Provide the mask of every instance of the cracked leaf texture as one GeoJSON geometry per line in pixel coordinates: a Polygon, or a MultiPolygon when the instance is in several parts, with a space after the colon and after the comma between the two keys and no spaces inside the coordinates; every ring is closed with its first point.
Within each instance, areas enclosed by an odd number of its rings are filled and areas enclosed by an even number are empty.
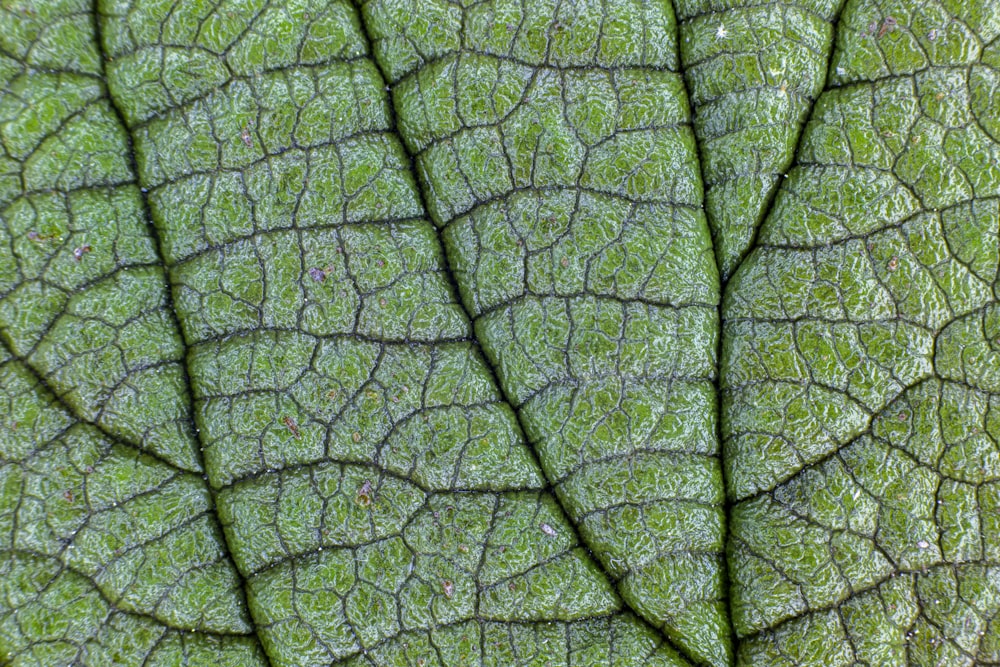
{"type": "Polygon", "coordinates": [[[222,0],[9,0],[0,2],[0,665],[418,666],[971,665],[1000,664],[1000,4],[983,0],[222,0]]]}

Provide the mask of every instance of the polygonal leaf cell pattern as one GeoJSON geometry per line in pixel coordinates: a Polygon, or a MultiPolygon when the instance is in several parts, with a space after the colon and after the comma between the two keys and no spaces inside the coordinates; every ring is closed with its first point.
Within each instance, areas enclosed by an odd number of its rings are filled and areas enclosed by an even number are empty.
{"type": "Polygon", "coordinates": [[[1000,12],[994,3],[879,3],[848,2],[842,13],[828,83],[803,130],[795,164],[781,185],[754,249],[729,282],[723,305],[722,395],[725,458],[732,506],[729,551],[733,619],[743,664],[987,664],[1000,660],[1000,628],[993,621],[1000,610],[996,483],[1000,481],[997,278],[1000,178],[995,69],[1000,12]]]}
{"type": "Polygon", "coordinates": [[[0,4],[0,664],[296,666],[971,665],[1000,663],[1000,6],[987,0],[676,0],[236,0],[223,2],[16,0],[0,4]]]}

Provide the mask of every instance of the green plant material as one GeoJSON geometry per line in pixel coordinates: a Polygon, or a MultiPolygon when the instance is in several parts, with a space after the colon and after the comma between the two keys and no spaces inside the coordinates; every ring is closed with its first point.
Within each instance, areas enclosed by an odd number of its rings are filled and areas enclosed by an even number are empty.
{"type": "Polygon", "coordinates": [[[20,0],[0,4],[0,665],[607,665],[976,664],[1000,660],[1000,281],[1000,5],[951,1],[677,2],[633,0],[554,2],[399,0],[200,3],[20,0]]]}
{"type": "Polygon", "coordinates": [[[827,78],[828,59],[834,35],[832,22],[844,0],[808,0],[801,2],[716,2],[712,0],[676,0],[679,23],[680,55],[694,112],[694,129],[699,141],[701,165],[705,180],[705,208],[710,224],[720,273],[727,280],[753,245],[754,237],[782,177],[792,163],[799,134],[827,78]]]}
{"type": "Polygon", "coordinates": [[[757,246],[729,283],[725,297],[722,365],[724,449],[732,508],[729,560],[733,622],[740,641],[739,663],[748,664],[980,664],[1000,659],[1000,585],[997,482],[1000,478],[1000,348],[997,281],[1000,177],[995,70],[1000,13],[992,4],[849,2],[841,16],[829,90],[820,97],[805,129],[796,160],[759,235],[757,246]]]}
{"type": "Polygon", "coordinates": [[[388,72],[399,129],[423,184],[431,217],[441,232],[461,297],[506,396],[519,413],[545,475],[586,543],[618,586],[623,599],[695,661],[726,665],[731,660],[723,584],[724,494],[716,435],[714,381],[716,367],[718,282],[701,201],[701,184],[683,82],[677,72],[674,18],[666,5],[622,2],[604,30],[601,4],[534,6],[526,12],[488,5],[460,9],[446,2],[430,3],[441,16],[435,31],[407,29],[408,14],[399,3],[375,0],[363,4],[364,19],[373,29],[373,52],[382,70],[388,72]]]}

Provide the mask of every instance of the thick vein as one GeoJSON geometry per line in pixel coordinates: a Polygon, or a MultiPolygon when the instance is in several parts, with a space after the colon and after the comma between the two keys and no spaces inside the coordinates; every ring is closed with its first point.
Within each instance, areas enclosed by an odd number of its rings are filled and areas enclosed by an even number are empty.
{"type": "MultiPolygon", "coordinates": [[[[471,341],[484,366],[489,372],[491,381],[512,409],[522,436],[529,445],[528,449],[538,470],[546,477],[546,490],[553,496],[567,525],[572,526],[575,541],[586,550],[589,558],[608,580],[617,583],[615,578],[594,555],[589,546],[582,536],[578,525],[572,519],[559,495],[555,491],[553,482],[540,463],[537,444],[528,438],[521,410],[514,408],[516,402],[508,394],[500,380],[495,366],[483,351],[481,343],[473,330],[471,341]]],[[[475,318],[459,295],[458,285],[448,253],[443,253],[444,272],[454,299],[461,307],[468,322],[475,322],[475,318]]],[[[665,635],[662,629],[655,627],[631,607],[627,601],[622,598],[622,605],[636,616],[642,624],[652,629],[661,640],[678,654],[693,662],[690,656],[665,635]]],[[[393,97],[395,91],[387,85],[391,129],[398,134],[399,125],[393,97]]],[[[416,158],[400,136],[400,143],[409,163],[411,171],[415,176],[419,173],[416,163],[416,158]]],[[[368,52],[372,53],[372,35],[363,14],[359,13],[359,18],[366,41],[368,52]]],[[[429,210],[423,186],[418,185],[416,190],[421,208],[425,211],[429,210]]],[[[387,74],[376,58],[371,57],[384,81],[389,81],[387,74]]],[[[435,230],[439,243],[443,244],[441,229],[435,226],[435,230]]]]}
{"type": "MultiPolygon", "coordinates": [[[[188,400],[192,400],[194,395],[189,366],[190,348],[180,324],[173,300],[173,286],[170,276],[170,272],[165,270],[164,275],[167,289],[165,294],[166,308],[179,335],[184,349],[184,361],[181,365],[183,381],[188,400]]],[[[225,557],[239,581],[243,597],[239,603],[246,609],[247,581],[242,572],[236,567],[226,531],[222,530],[217,511],[217,492],[203,475],[209,498],[209,511],[213,521],[218,527],[224,543],[225,557]]],[[[128,150],[127,155],[129,166],[138,182],[140,172],[135,153],[133,131],[127,124],[123,113],[116,98],[108,92],[110,106],[124,131],[128,150]]],[[[158,231],[153,223],[146,191],[141,187],[140,192],[142,210],[149,236],[152,240],[156,253],[165,267],[161,241],[158,231]]],[[[107,79],[105,63],[108,57],[105,51],[98,0],[94,0],[92,7],[92,21],[98,49],[100,66],[105,82],[107,79]]],[[[193,428],[200,445],[196,453],[200,467],[205,470],[202,436],[197,428],[193,428]]],[[[251,616],[250,622],[254,629],[254,638],[260,648],[265,660],[270,665],[270,658],[263,649],[254,621],[251,616]]]]}

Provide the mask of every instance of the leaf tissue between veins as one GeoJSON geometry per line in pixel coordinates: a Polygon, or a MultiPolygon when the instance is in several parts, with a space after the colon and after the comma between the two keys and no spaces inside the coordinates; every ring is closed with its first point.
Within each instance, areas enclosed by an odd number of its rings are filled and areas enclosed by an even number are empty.
{"type": "Polygon", "coordinates": [[[235,0],[218,3],[175,0],[3,0],[0,4],[0,665],[435,666],[986,665],[1000,662],[1000,2],[983,0],[235,0]]]}

